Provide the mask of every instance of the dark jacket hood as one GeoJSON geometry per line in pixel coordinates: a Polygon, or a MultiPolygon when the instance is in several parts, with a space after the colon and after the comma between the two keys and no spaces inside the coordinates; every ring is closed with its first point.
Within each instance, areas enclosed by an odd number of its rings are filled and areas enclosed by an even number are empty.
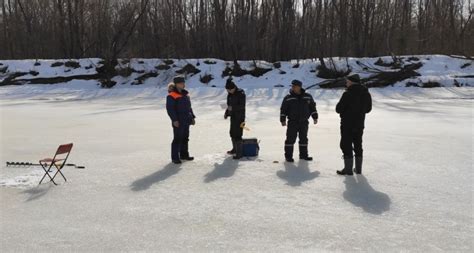
{"type": "Polygon", "coordinates": [[[346,89],[349,91],[354,92],[360,93],[369,91],[368,90],[367,87],[364,86],[358,83],[355,83],[346,89]]]}
{"type": "Polygon", "coordinates": [[[294,93],[292,89],[290,89],[289,94],[293,95],[294,96],[304,95],[306,92],[307,91],[303,88],[301,88],[301,94],[297,95],[299,94],[294,93]]]}
{"type": "Polygon", "coordinates": [[[181,90],[181,93],[175,86],[172,91],[170,93],[172,92],[176,92],[184,96],[188,95],[188,91],[185,89],[181,90]]]}

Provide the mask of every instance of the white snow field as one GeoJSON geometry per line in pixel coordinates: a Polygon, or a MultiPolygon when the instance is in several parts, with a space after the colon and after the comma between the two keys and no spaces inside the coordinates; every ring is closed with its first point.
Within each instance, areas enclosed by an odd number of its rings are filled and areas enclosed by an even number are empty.
{"type": "Polygon", "coordinates": [[[190,150],[197,160],[179,165],[170,164],[171,125],[164,108],[166,89],[157,87],[108,89],[97,89],[95,84],[84,81],[50,86],[30,85],[0,88],[1,151],[0,164],[0,251],[5,252],[104,252],[132,251],[179,252],[237,251],[242,252],[313,252],[317,251],[422,252],[454,251],[459,252],[473,252],[473,88],[395,88],[371,89],[375,108],[367,117],[364,145],[365,153],[363,176],[345,177],[336,175],[335,170],[343,168],[339,146],[339,119],[334,109],[342,90],[309,90],[316,100],[320,117],[319,124],[310,128],[310,152],[315,158],[314,162],[283,163],[283,146],[285,130],[279,123],[279,105],[288,88],[248,88],[247,120],[250,131],[245,133],[245,137],[259,137],[262,151],[257,159],[235,161],[223,154],[229,149],[228,122],[224,120],[220,104],[224,103],[226,94],[222,88],[189,88],[198,124],[191,129],[190,150]],[[41,174],[41,168],[12,168],[5,165],[6,161],[35,161],[53,154],[60,143],[75,143],[69,161],[87,167],[82,170],[68,167],[63,170],[69,181],[54,187],[50,182],[37,187],[41,174]]]}

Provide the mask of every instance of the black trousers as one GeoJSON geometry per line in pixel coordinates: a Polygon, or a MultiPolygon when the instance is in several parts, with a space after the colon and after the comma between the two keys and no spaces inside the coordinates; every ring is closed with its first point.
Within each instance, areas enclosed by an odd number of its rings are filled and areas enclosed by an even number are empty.
{"type": "Polygon", "coordinates": [[[241,125],[244,121],[245,120],[240,117],[231,117],[230,122],[230,130],[229,132],[231,137],[233,141],[241,141],[242,139],[243,133],[243,129],[241,126],[241,125]]]}
{"type": "Polygon", "coordinates": [[[181,158],[185,158],[189,157],[188,145],[189,141],[190,125],[183,122],[180,122],[180,126],[178,127],[174,127],[173,125],[173,131],[174,137],[172,143],[172,155],[171,153],[172,160],[180,160],[181,158]]]}
{"type": "Polygon", "coordinates": [[[294,145],[298,136],[299,140],[299,147],[300,157],[308,157],[308,136],[307,138],[308,132],[309,122],[307,121],[300,122],[296,121],[289,121],[286,134],[285,147],[285,158],[292,158],[293,156],[294,145]]]}
{"type": "Polygon", "coordinates": [[[349,159],[354,157],[354,153],[356,157],[362,157],[363,155],[362,141],[364,128],[345,128],[341,127],[341,134],[340,147],[343,153],[345,159],[349,159]]]}

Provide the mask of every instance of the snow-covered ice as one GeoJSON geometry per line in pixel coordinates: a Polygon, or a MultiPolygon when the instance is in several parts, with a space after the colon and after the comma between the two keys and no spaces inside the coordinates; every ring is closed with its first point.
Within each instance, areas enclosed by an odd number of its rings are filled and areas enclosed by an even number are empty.
{"type": "Polygon", "coordinates": [[[198,125],[192,127],[190,149],[196,160],[179,166],[170,164],[171,126],[164,108],[166,89],[150,87],[145,88],[97,89],[94,83],[84,82],[49,86],[0,87],[1,144],[0,161],[0,247],[2,252],[27,251],[81,251],[85,252],[150,251],[270,251],[283,252],[324,250],[329,251],[417,251],[421,252],[452,251],[473,252],[473,88],[437,88],[433,89],[403,88],[371,89],[375,109],[366,118],[364,176],[340,177],[334,172],[343,167],[339,147],[339,117],[333,110],[342,90],[310,90],[317,102],[320,118],[318,126],[312,125],[309,132],[310,152],[316,159],[312,162],[283,163],[283,146],[285,130],[278,122],[279,106],[287,88],[248,88],[248,137],[258,137],[261,141],[261,153],[258,158],[236,162],[223,155],[229,149],[228,124],[220,107],[225,98],[225,90],[218,88],[190,88],[198,125]],[[67,167],[64,172],[69,181],[58,186],[47,184],[36,186],[41,176],[41,168],[6,168],[5,161],[34,161],[53,154],[59,143],[75,142],[70,161],[85,166],[84,171],[67,167]]]}

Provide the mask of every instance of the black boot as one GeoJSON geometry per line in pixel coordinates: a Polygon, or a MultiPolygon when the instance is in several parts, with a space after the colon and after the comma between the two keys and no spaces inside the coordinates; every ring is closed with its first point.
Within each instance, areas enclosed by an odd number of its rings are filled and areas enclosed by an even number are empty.
{"type": "Polygon", "coordinates": [[[284,147],[285,153],[285,158],[287,162],[294,162],[293,156],[294,146],[290,144],[285,144],[285,149],[284,147]]]}
{"type": "Polygon", "coordinates": [[[235,141],[236,140],[232,139],[232,150],[228,151],[227,152],[228,155],[235,155],[236,153],[236,146],[235,141]]]}
{"type": "Polygon", "coordinates": [[[180,155],[180,160],[187,161],[193,161],[194,159],[195,158],[191,156],[190,157],[189,152],[188,152],[184,151],[186,152],[181,152],[180,155]]]}
{"type": "Polygon", "coordinates": [[[312,161],[313,159],[313,158],[308,156],[308,148],[307,144],[300,144],[299,146],[300,156],[299,154],[300,160],[312,161]]]}
{"type": "Polygon", "coordinates": [[[194,160],[194,157],[191,157],[188,150],[188,142],[184,142],[181,144],[180,159],[186,161],[190,161],[194,160]]]}
{"type": "Polygon", "coordinates": [[[341,175],[345,175],[352,176],[353,174],[353,158],[345,158],[344,161],[344,169],[340,171],[337,171],[337,174],[341,175]]]}
{"type": "Polygon", "coordinates": [[[235,141],[235,148],[236,152],[234,156],[233,155],[233,159],[237,160],[242,158],[243,156],[243,149],[242,142],[240,139],[239,141],[235,141]]]}
{"type": "Polygon", "coordinates": [[[363,157],[355,157],[355,167],[354,172],[357,174],[361,174],[362,168],[363,157]]]}
{"type": "Polygon", "coordinates": [[[175,164],[180,164],[183,162],[180,160],[173,160],[171,161],[175,164]]]}

